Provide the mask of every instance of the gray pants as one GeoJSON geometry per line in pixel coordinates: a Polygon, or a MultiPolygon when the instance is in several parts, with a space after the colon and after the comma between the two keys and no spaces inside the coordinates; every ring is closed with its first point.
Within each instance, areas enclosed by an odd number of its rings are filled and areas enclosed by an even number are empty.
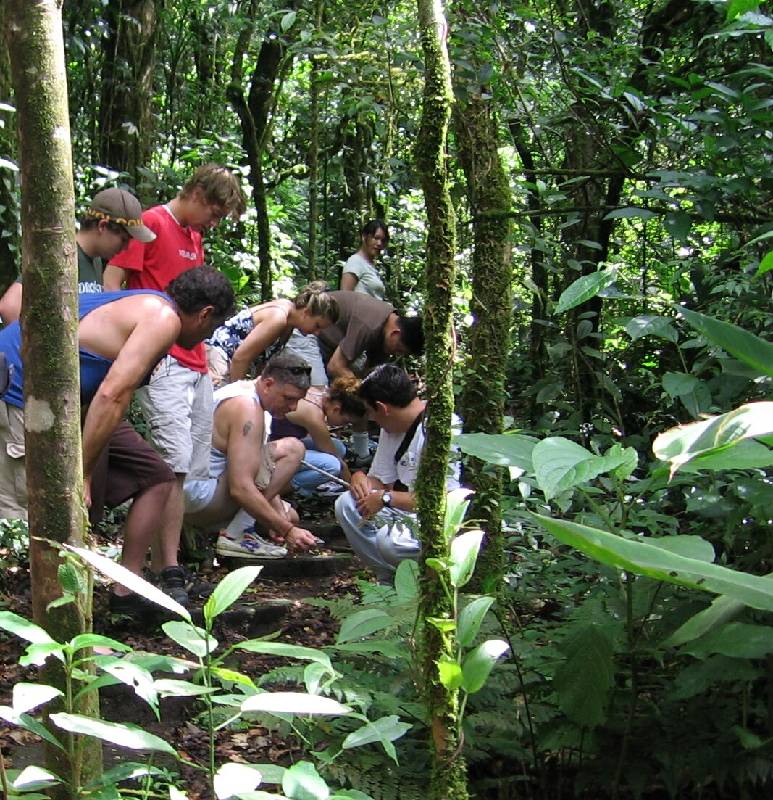
{"type": "Polygon", "coordinates": [[[381,510],[375,520],[364,520],[358,511],[353,495],[347,491],[338,498],[335,505],[336,518],[354,552],[367,566],[371,568],[379,580],[390,580],[399,564],[402,560],[418,558],[421,548],[410,527],[405,524],[405,515],[397,515],[388,509],[381,510]]]}

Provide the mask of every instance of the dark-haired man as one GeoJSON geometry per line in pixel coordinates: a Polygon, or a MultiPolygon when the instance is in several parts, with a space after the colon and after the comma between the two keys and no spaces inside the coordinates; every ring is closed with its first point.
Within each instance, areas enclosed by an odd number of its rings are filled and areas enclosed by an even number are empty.
{"type": "Polygon", "coordinates": [[[301,357],[289,350],[284,350],[269,359],[258,380],[234,382],[218,389],[214,395],[215,406],[209,479],[185,481],[186,521],[196,525],[221,530],[216,549],[219,555],[234,558],[281,558],[287,554],[287,549],[306,550],[316,543],[315,537],[307,530],[297,525],[298,515],[279,495],[289,484],[305,453],[304,444],[298,439],[290,437],[268,442],[271,417],[280,419],[295,409],[309,388],[311,368],[301,357]],[[283,547],[266,541],[257,531],[250,531],[256,524],[283,547]]]}
{"type": "MultiPolygon", "coordinates": [[[[357,472],[352,476],[351,489],[338,498],[335,508],[336,517],[354,551],[374,572],[380,581],[390,580],[401,560],[418,557],[421,548],[402,512],[413,513],[416,507],[414,488],[425,440],[423,425],[426,403],[417,396],[416,388],[405,371],[395,365],[386,364],[376,367],[363,381],[358,392],[368,408],[369,415],[381,428],[378,446],[368,474],[357,472]]],[[[453,464],[446,485],[448,492],[458,487],[458,465],[453,464]]]]}
{"type": "MultiPolygon", "coordinates": [[[[132,394],[174,343],[189,348],[208,337],[233,309],[234,297],[229,280],[214,269],[202,267],[183,274],[169,285],[166,293],[148,291],[83,294],[80,299],[78,332],[80,351],[81,401],[88,404],[83,430],[84,499],[90,504],[92,475],[99,458],[114,431],[122,420],[132,394]]],[[[0,517],[26,518],[26,483],[24,459],[24,372],[21,357],[21,339],[19,323],[15,322],[0,332],[0,348],[13,368],[11,382],[0,400],[0,517]]],[[[125,546],[123,564],[133,571],[141,573],[146,552],[154,533],[153,525],[149,524],[125,546]]],[[[166,567],[177,564],[178,540],[166,542],[166,567]]]]}

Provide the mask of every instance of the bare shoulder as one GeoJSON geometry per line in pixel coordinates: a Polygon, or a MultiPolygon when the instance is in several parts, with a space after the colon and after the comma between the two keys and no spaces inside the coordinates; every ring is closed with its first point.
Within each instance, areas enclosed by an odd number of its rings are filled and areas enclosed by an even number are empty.
{"type": "Polygon", "coordinates": [[[240,434],[246,436],[253,432],[262,433],[263,419],[263,413],[253,398],[249,396],[235,396],[222,401],[216,412],[218,427],[229,436],[240,434]]]}
{"type": "Polygon", "coordinates": [[[275,300],[256,307],[253,312],[253,321],[256,326],[261,323],[285,324],[288,316],[291,305],[290,301],[282,300],[275,300]]]}

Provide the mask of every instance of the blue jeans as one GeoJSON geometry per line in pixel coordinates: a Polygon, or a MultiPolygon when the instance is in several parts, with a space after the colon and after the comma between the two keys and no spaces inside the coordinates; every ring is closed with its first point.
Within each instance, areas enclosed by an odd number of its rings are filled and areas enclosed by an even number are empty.
{"type": "MultiPolygon", "coordinates": [[[[302,440],[306,448],[305,461],[336,476],[340,476],[341,466],[339,458],[327,453],[314,449],[314,443],[308,435],[302,440]]],[[[291,480],[292,488],[304,496],[311,496],[319,485],[328,482],[329,478],[316,471],[301,465],[291,480]]],[[[341,458],[346,454],[346,447],[340,440],[333,438],[332,441],[341,458]]]]}

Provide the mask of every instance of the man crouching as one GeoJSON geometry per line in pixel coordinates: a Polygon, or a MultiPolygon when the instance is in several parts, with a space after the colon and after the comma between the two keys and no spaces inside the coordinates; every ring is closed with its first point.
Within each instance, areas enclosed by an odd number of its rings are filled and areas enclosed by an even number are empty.
{"type": "Polygon", "coordinates": [[[294,411],[309,387],[311,368],[302,358],[289,351],[282,351],[270,359],[257,380],[236,382],[223,387],[214,393],[214,414],[209,479],[185,481],[185,521],[200,527],[222,528],[216,547],[218,555],[239,558],[277,558],[287,554],[287,550],[305,550],[316,545],[316,540],[311,532],[297,525],[298,515],[290,505],[282,500],[280,494],[289,484],[306,452],[303,444],[296,438],[286,438],[268,443],[271,417],[283,418],[286,413],[294,411]],[[249,529],[255,524],[272,539],[283,546],[273,544],[249,529]]]}

